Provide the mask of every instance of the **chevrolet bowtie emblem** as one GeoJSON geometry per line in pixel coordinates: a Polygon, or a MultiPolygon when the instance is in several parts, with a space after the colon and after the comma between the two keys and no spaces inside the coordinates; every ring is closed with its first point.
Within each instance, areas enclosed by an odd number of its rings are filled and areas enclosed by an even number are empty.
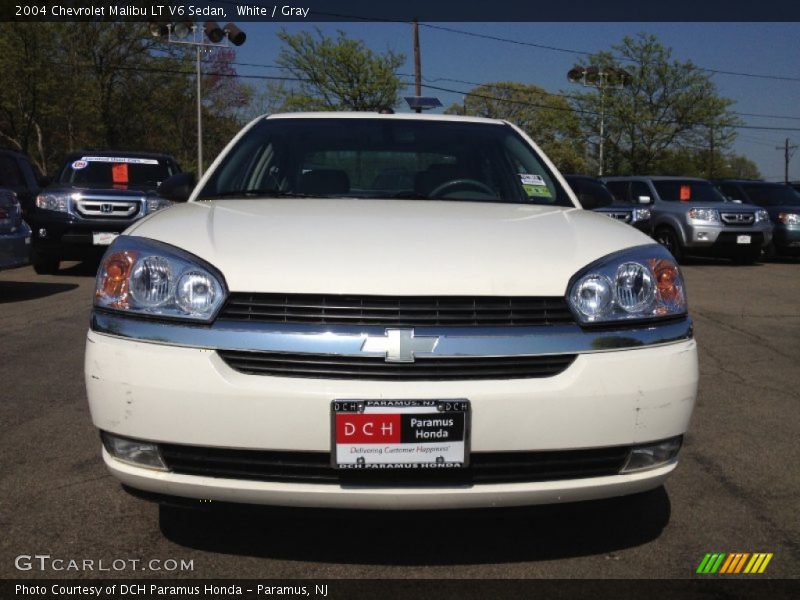
{"type": "Polygon", "coordinates": [[[385,353],[385,362],[415,362],[415,353],[429,353],[433,351],[438,343],[440,337],[432,336],[425,336],[415,337],[413,329],[385,329],[385,336],[368,336],[364,341],[361,348],[362,352],[385,353]]]}

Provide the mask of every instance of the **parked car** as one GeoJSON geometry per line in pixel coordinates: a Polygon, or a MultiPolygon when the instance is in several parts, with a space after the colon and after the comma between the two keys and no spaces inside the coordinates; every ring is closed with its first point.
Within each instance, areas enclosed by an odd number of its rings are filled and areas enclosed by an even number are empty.
{"type": "Polygon", "coordinates": [[[30,244],[31,230],[22,218],[22,209],[15,193],[9,190],[0,189],[0,270],[28,265],[30,257],[30,244]]]}
{"type": "Polygon", "coordinates": [[[167,200],[157,196],[158,184],[181,171],[172,156],[137,152],[107,151],[84,151],[69,155],[54,182],[37,195],[34,209],[30,212],[29,222],[33,230],[33,248],[32,263],[37,273],[53,273],[58,271],[60,260],[82,260],[97,253],[97,248],[106,246],[135,221],[170,204],[167,200]]]}
{"type": "Polygon", "coordinates": [[[786,255],[800,255],[800,194],[793,188],[784,184],[749,180],[716,180],[715,183],[720,190],[729,200],[747,203],[758,206],[766,210],[774,227],[773,232],[772,242],[765,247],[765,253],[769,258],[777,254],[786,255]]]}
{"type": "Polygon", "coordinates": [[[618,200],[614,196],[602,181],[594,177],[582,175],[564,175],[565,179],[572,189],[584,209],[591,210],[631,225],[650,236],[651,230],[650,209],[638,203],[632,204],[618,200]]]}
{"type": "Polygon", "coordinates": [[[26,155],[12,150],[0,149],[0,189],[5,189],[13,192],[21,206],[23,219],[27,218],[28,214],[34,205],[36,197],[40,189],[49,183],[50,179],[42,176],[26,155]]]}
{"type": "MultiPolygon", "coordinates": [[[[112,243],[100,264],[86,348],[85,379],[93,423],[102,432],[103,458],[110,472],[131,490],[150,499],[197,499],[274,505],[403,509],[537,504],[611,497],[657,488],[674,469],[694,405],[699,374],[682,273],[669,252],[636,229],[581,208],[559,173],[524,132],[508,122],[446,115],[327,113],[273,115],[253,120],[216,160],[185,203],[176,205],[134,225],[112,243]],[[399,167],[415,170],[414,178],[393,177],[399,167]]],[[[187,200],[192,180],[184,173],[162,183],[161,192],[173,200],[187,200]]]]}
{"type": "Polygon", "coordinates": [[[602,179],[615,196],[622,201],[643,203],[650,207],[653,232],[655,239],[669,250],[679,262],[686,255],[711,256],[730,258],[738,262],[747,263],[758,261],[764,247],[771,243],[772,227],[767,212],[757,206],[727,202],[725,197],[709,181],[697,178],[662,176],[637,176],[633,177],[607,177],[602,179]]]}

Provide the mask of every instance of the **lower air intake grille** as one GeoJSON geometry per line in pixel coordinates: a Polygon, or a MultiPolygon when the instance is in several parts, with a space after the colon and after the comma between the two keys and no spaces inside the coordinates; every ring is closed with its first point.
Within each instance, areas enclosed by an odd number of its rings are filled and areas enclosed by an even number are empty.
{"type": "Polygon", "coordinates": [[[386,362],[383,357],[356,357],[336,355],[321,355],[269,352],[260,352],[217,350],[219,356],[233,369],[246,374],[284,377],[397,381],[444,381],[540,378],[554,376],[564,371],[575,359],[577,355],[564,355],[493,357],[441,358],[419,357],[413,362],[408,363],[386,362]]]}
{"type": "Polygon", "coordinates": [[[211,477],[279,482],[355,485],[379,485],[390,487],[417,485],[441,486],[564,480],[613,475],[618,474],[628,456],[629,446],[582,450],[524,452],[476,452],[471,455],[469,468],[459,469],[367,470],[337,470],[330,465],[330,453],[238,450],[175,445],[160,445],[162,456],[169,469],[175,473],[211,477]]]}

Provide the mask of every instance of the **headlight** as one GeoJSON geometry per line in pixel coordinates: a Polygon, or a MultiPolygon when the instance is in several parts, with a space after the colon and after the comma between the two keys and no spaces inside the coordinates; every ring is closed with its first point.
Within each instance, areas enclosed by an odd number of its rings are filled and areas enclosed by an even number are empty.
{"type": "Polygon", "coordinates": [[[211,321],[227,296],[221,275],[199,258],[177,248],[156,241],[130,236],[120,236],[109,248],[102,261],[97,275],[94,305],[100,308],[144,315],[211,321]]]}
{"type": "Polygon", "coordinates": [[[150,214],[159,210],[165,208],[172,206],[173,202],[164,198],[158,197],[148,197],[146,201],[146,214],[150,214]]]}
{"type": "Polygon", "coordinates": [[[764,222],[769,222],[770,220],[769,213],[765,210],[757,210],[755,214],[755,223],[764,222]]]}
{"type": "Polygon", "coordinates": [[[687,306],[683,280],[680,271],[671,254],[659,245],[649,245],[616,253],[597,261],[578,274],[569,285],[568,302],[581,323],[587,324],[678,316],[686,314],[687,306]]]}
{"type": "Polygon", "coordinates": [[[692,208],[687,213],[689,218],[698,221],[715,222],[719,222],[720,220],[719,212],[715,209],[703,208],[692,208]]]}
{"type": "Polygon", "coordinates": [[[635,208],[633,211],[633,221],[635,222],[647,220],[651,219],[651,214],[650,209],[644,208],[635,208]]]}
{"type": "Polygon", "coordinates": [[[796,225],[800,224],[800,214],[794,213],[784,213],[782,212],[778,214],[778,219],[782,224],[791,225],[796,225]]]}
{"type": "Polygon", "coordinates": [[[70,206],[71,194],[61,193],[42,193],[36,197],[36,206],[42,209],[63,212],[69,212],[70,206]]]}

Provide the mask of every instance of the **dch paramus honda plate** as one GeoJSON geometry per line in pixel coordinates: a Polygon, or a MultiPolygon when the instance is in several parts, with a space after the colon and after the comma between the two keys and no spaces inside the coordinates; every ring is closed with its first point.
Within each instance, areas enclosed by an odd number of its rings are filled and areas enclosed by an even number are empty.
{"type": "Polygon", "coordinates": [[[187,173],[163,182],[160,193],[180,203],[139,221],[111,244],[99,269],[85,363],[87,388],[93,421],[102,434],[104,463],[126,487],[161,496],[276,505],[388,509],[508,506],[602,498],[640,492],[659,486],[673,470],[695,401],[699,373],[682,275],[670,253],[633,228],[582,209],[555,168],[526,134],[505,121],[443,116],[328,113],[275,115],[254,120],[228,145],[197,185],[187,173]]]}

